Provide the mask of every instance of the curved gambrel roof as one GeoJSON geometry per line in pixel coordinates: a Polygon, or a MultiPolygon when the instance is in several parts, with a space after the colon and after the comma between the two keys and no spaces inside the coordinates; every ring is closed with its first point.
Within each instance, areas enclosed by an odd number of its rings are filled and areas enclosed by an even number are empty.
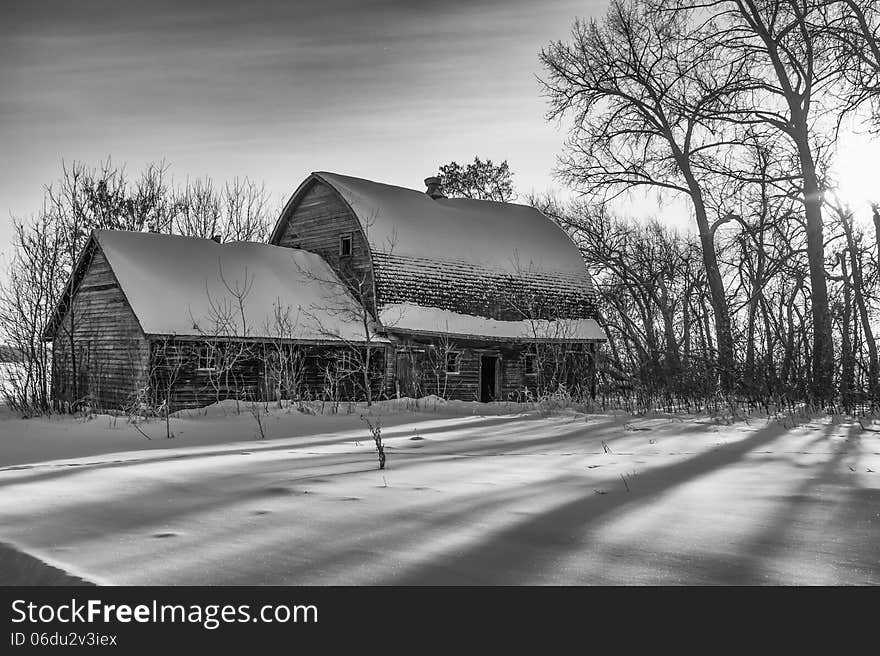
{"type": "MultiPolygon", "coordinates": [[[[406,330],[409,316],[419,316],[417,331],[423,332],[425,312],[412,312],[413,307],[430,308],[461,314],[482,316],[491,320],[515,321],[530,313],[539,318],[550,316],[574,319],[594,319],[594,288],[580,253],[567,234],[540,211],[525,205],[458,198],[433,198],[420,191],[329,172],[313,172],[300,186],[288,204],[270,240],[276,244],[302,196],[316,183],[323,183],[335,191],[360,224],[370,248],[375,278],[377,307],[386,327],[391,319],[387,308],[404,309],[394,327],[406,330]]],[[[597,326],[584,338],[601,339],[605,337],[597,326]]]]}
{"type": "Polygon", "coordinates": [[[579,252],[565,232],[538,210],[524,205],[458,198],[433,198],[420,191],[332,173],[321,172],[314,174],[338,191],[360,220],[374,253],[391,253],[407,257],[461,261],[511,273],[530,267],[548,273],[571,277],[587,288],[593,289],[579,252]]]}

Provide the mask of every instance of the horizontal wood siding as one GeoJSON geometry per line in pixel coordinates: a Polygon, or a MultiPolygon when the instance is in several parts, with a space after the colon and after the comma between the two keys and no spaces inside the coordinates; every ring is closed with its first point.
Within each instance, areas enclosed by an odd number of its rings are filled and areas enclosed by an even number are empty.
{"type": "Polygon", "coordinates": [[[559,388],[559,383],[564,384],[567,390],[578,396],[589,394],[594,378],[592,344],[578,344],[558,345],[566,351],[555,354],[545,354],[543,374],[525,374],[525,357],[527,353],[533,353],[536,347],[528,344],[499,345],[488,341],[467,340],[444,343],[437,339],[412,337],[402,341],[395,348],[392,394],[403,396],[423,396],[433,394],[449,399],[472,401],[480,400],[481,386],[481,359],[485,354],[499,358],[501,376],[498,401],[524,401],[536,399],[540,391],[559,388]],[[460,351],[459,373],[445,375],[442,358],[437,356],[445,349],[460,351]],[[565,366],[557,365],[563,357],[565,366]]]}
{"type": "Polygon", "coordinates": [[[83,402],[102,410],[121,410],[134,402],[140,389],[145,385],[149,354],[149,345],[129,304],[118,284],[103,253],[96,246],[74,295],[72,304],[73,318],[73,357],[71,357],[71,334],[70,311],[66,312],[53,339],[53,396],[59,406],[79,402],[83,402]],[[74,385],[74,360],[77,373],[74,385]]]}
{"type": "MultiPolygon", "coordinates": [[[[202,407],[226,399],[237,399],[241,401],[274,401],[280,399],[364,400],[365,396],[359,360],[356,356],[344,370],[339,363],[341,354],[346,353],[352,356],[352,350],[347,347],[301,345],[294,347],[298,353],[294,385],[279,385],[273,365],[268,365],[274,345],[249,344],[248,354],[229,359],[231,364],[216,371],[198,369],[198,353],[201,342],[190,340],[156,339],[152,342],[151,389],[151,401],[154,408],[170,407],[174,411],[181,409],[202,407]]],[[[385,348],[374,348],[371,357],[373,399],[381,398],[385,382],[385,348]]],[[[217,343],[214,348],[236,348],[217,343]]]]}
{"type": "Polygon", "coordinates": [[[359,222],[334,190],[322,182],[316,180],[298,202],[277,241],[278,246],[298,248],[321,255],[344,282],[363,282],[364,296],[369,311],[375,315],[375,307],[373,301],[373,273],[369,247],[364,238],[359,222]],[[352,254],[343,258],[340,254],[340,239],[341,235],[352,235],[352,254]]]}

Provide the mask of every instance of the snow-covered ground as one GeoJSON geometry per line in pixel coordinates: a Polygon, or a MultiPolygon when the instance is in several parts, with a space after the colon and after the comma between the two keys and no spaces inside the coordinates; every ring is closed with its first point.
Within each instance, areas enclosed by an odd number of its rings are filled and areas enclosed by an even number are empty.
{"type": "Polygon", "coordinates": [[[275,409],[265,420],[269,440],[257,440],[254,418],[227,405],[210,409],[207,416],[185,413],[173,422],[176,439],[164,440],[164,424],[155,420],[142,426],[150,441],[120,419],[49,419],[0,421],[0,544],[0,583],[87,581],[122,584],[879,584],[880,576],[880,436],[876,425],[826,418],[783,422],[758,418],[725,426],[710,419],[587,415],[566,409],[545,416],[513,406],[422,403],[419,410],[387,404],[379,409],[388,451],[388,470],[378,472],[373,444],[358,409],[329,417],[275,409]]]}

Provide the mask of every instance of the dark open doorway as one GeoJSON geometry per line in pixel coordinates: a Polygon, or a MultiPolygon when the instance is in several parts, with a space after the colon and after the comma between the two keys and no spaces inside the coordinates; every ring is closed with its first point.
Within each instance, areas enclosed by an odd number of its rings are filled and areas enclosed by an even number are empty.
{"type": "Polygon", "coordinates": [[[395,370],[397,391],[397,396],[412,397],[416,397],[417,393],[415,387],[414,374],[414,352],[401,349],[396,352],[396,366],[395,370]]]}
{"type": "Polygon", "coordinates": [[[496,380],[497,356],[491,355],[481,355],[480,380],[480,402],[487,402],[494,401],[496,396],[496,380]]]}

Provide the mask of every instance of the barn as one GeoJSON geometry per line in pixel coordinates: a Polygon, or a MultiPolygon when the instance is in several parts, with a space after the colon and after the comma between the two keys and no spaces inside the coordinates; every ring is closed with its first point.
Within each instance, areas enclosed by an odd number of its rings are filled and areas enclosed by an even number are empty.
{"type": "Polygon", "coordinates": [[[425,192],[332,173],[311,173],[286,204],[269,243],[318,253],[355,292],[391,341],[386,360],[386,393],[413,396],[435,394],[450,398],[485,401],[518,399],[565,384],[571,391],[584,393],[593,384],[596,345],[606,337],[595,319],[595,292],[581,255],[566,233],[538,210],[519,204],[444,197],[438,178],[427,178],[425,192]]]}
{"type": "Polygon", "coordinates": [[[267,244],[232,243],[163,234],[97,230],[90,237],[44,337],[53,342],[53,394],[59,406],[82,404],[121,411],[141,404],[166,408],[199,407],[222,398],[267,400],[286,397],[333,399],[436,395],[463,400],[522,400],[563,387],[576,394],[589,394],[594,383],[596,347],[606,337],[595,319],[595,293],[580,253],[564,231],[536,209],[518,204],[445,197],[436,178],[427,179],[425,192],[327,172],[315,172],[306,178],[286,204],[267,244]]]}

